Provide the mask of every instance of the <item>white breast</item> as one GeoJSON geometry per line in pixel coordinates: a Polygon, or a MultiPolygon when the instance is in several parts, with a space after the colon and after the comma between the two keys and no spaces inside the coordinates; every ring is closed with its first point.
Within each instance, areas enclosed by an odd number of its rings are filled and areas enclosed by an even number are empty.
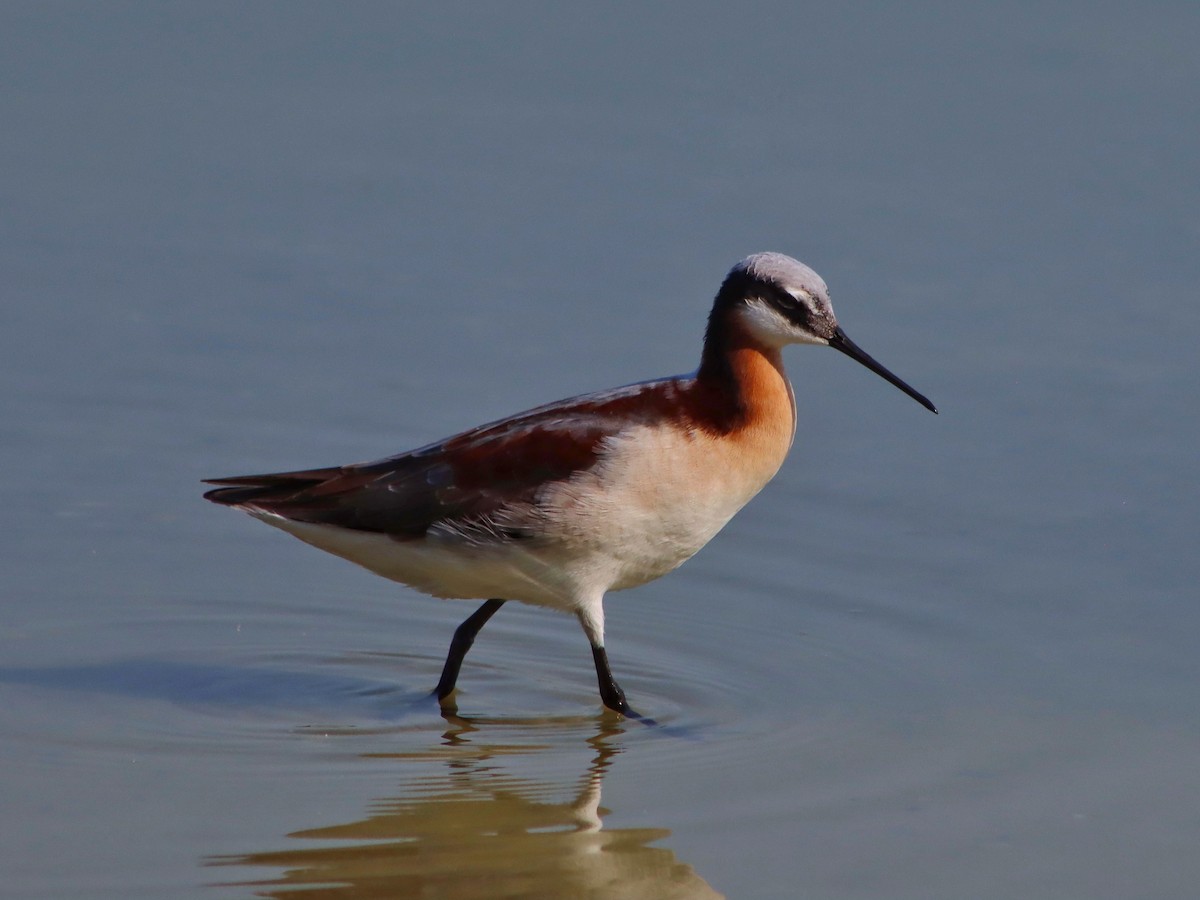
{"type": "Polygon", "coordinates": [[[633,427],[612,440],[603,461],[596,468],[554,488],[545,501],[551,527],[567,549],[592,568],[591,577],[605,579],[604,589],[623,589],[643,584],[676,568],[703,547],[775,474],[787,450],[787,441],[769,453],[748,453],[745,442],[672,427],[633,427]]]}
{"type": "Polygon", "coordinates": [[[537,535],[527,538],[473,541],[451,529],[434,529],[422,540],[398,540],[383,534],[294,521],[272,513],[250,510],[259,518],[315,546],[360,565],[380,575],[441,598],[502,598],[573,611],[597,600],[604,592],[638,586],[673,570],[701,549],[775,474],[790,445],[791,430],[767,429],[720,437],[666,425],[630,427],[609,441],[598,465],[567,480],[546,485],[536,504],[537,535]]]}

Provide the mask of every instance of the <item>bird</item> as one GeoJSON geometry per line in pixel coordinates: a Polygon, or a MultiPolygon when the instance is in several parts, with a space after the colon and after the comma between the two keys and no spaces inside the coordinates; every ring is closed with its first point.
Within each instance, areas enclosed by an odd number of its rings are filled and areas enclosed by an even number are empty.
{"type": "Polygon", "coordinates": [[[288,472],[207,479],[206,500],[239,509],[314,546],[433,597],[485,601],[455,630],[434,694],[444,711],[456,709],[453,697],[463,661],[481,629],[509,600],[574,614],[590,643],[602,706],[631,719],[646,718],[632,709],[611,670],[605,643],[604,595],[644,584],[671,572],[699,551],[780,470],[796,433],[795,393],[784,369],[781,350],[791,344],[829,346],[866,367],[936,414],[935,404],[872,358],[846,335],[834,315],[826,283],[812,268],[780,252],[751,254],[732,267],[719,288],[707,320],[699,366],[693,373],[649,380],[549,403],[399,454],[369,462],[288,472]]]}

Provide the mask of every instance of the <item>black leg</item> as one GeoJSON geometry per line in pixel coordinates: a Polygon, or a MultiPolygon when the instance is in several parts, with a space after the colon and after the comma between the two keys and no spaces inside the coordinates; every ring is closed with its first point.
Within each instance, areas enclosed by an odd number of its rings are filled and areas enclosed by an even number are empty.
{"type": "Polygon", "coordinates": [[[457,628],[451,643],[441,677],[435,691],[437,697],[441,702],[454,690],[463,660],[473,643],[478,632],[506,601],[502,599],[490,599],[485,602],[457,628]]]}
{"type": "Polygon", "coordinates": [[[592,645],[592,649],[599,685],[599,691],[603,704],[607,707],[630,718],[639,719],[644,718],[629,707],[623,691],[614,679],[609,664],[605,648],[601,646],[592,645]]]}

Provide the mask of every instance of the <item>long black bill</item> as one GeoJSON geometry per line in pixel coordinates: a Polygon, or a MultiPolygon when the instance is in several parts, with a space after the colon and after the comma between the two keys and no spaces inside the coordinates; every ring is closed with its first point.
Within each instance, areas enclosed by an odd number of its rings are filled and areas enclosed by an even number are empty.
{"type": "Polygon", "coordinates": [[[938,413],[937,409],[928,398],[918,392],[875,360],[844,334],[839,325],[829,342],[830,346],[840,351],[882,377],[934,413],[938,413]]]}

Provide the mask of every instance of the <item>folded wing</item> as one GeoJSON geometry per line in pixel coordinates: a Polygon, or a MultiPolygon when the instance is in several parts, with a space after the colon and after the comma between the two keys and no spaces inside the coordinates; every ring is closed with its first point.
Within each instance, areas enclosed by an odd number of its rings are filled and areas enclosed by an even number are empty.
{"type": "Polygon", "coordinates": [[[665,379],[544,406],[396,456],[364,464],[207,480],[219,487],[206,493],[205,498],[219,504],[278,515],[293,520],[385,534],[401,540],[422,539],[434,528],[482,540],[492,536],[505,539],[535,537],[537,532],[539,495],[547,486],[565,480],[595,465],[605,450],[605,439],[636,423],[662,415],[681,385],[678,379],[665,379]]]}

